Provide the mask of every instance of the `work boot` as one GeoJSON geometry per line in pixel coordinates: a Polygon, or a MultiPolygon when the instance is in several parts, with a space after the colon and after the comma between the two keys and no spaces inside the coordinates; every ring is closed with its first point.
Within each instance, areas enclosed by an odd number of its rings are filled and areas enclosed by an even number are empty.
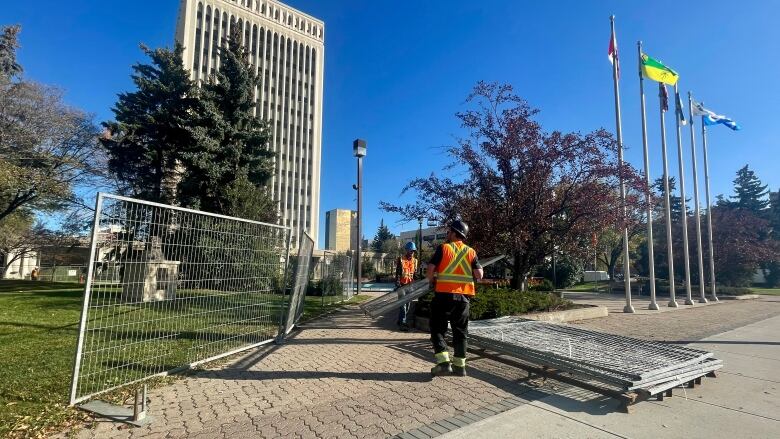
{"type": "Polygon", "coordinates": [[[453,370],[450,362],[444,362],[438,364],[431,369],[431,373],[433,377],[440,376],[448,376],[452,374],[453,370]]]}
{"type": "Polygon", "coordinates": [[[410,328],[408,324],[406,323],[402,323],[398,325],[398,327],[399,331],[404,332],[409,332],[410,328]]]}
{"type": "Polygon", "coordinates": [[[466,358],[462,357],[454,357],[452,361],[452,365],[453,375],[461,377],[465,377],[467,375],[466,370],[466,358]]]}
{"type": "Polygon", "coordinates": [[[453,365],[451,368],[452,370],[452,375],[455,376],[463,377],[467,376],[467,374],[465,366],[462,367],[453,365]]]}

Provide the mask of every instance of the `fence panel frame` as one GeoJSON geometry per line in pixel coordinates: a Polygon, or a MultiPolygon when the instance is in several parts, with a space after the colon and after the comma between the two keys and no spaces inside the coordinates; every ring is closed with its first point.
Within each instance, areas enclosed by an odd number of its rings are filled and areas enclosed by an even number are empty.
{"type": "Polygon", "coordinates": [[[295,268],[290,296],[290,302],[287,311],[287,316],[285,320],[283,334],[280,334],[280,340],[283,341],[285,336],[291,332],[302,316],[303,312],[307,289],[311,278],[311,264],[314,248],[314,241],[306,232],[302,232],[299,242],[297,262],[295,268]],[[301,260],[307,261],[302,265],[301,260]]]}
{"type": "MultiPolygon", "coordinates": [[[[87,268],[79,327],[78,340],[74,361],[69,404],[74,405],[104,393],[157,376],[164,376],[179,372],[203,363],[212,361],[276,341],[274,337],[260,342],[247,345],[198,360],[190,362],[163,372],[150,374],[138,379],[126,382],[88,394],[79,396],[79,380],[84,358],[84,347],[94,282],[95,268],[100,262],[95,260],[99,238],[101,214],[105,207],[105,200],[109,199],[122,202],[139,204],[146,206],[236,222],[240,222],[267,227],[278,230],[287,235],[286,248],[283,254],[285,267],[282,282],[286,283],[290,261],[290,247],[292,236],[292,228],[284,226],[190,209],[116,195],[98,192],[95,203],[95,214],[92,226],[89,260],[87,264],[87,268]]],[[[280,308],[280,315],[284,315],[287,305],[284,299],[284,291],[282,291],[282,304],[280,308]]]]}

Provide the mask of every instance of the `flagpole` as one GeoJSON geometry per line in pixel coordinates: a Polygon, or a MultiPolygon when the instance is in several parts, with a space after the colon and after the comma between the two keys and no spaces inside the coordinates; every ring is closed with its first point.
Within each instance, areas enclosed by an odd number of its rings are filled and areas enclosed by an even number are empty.
{"type": "Polygon", "coordinates": [[[705,287],[701,227],[700,206],[698,186],[698,179],[694,122],[692,108],[693,101],[691,91],[688,92],[689,110],[689,118],[691,142],[691,147],[692,167],[694,183],[693,185],[694,189],[695,214],[696,226],[697,251],[698,263],[699,285],[700,296],[699,303],[707,303],[705,287]]]}
{"type": "MultiPolygon", "coordinates": [[[[681,204],[682,210],[682,225],[684,261],[686,294],[685,305],[693,305],[690,276],[689,247],[687,225],[687,202],[686,198],[683,149],[682,145],[680,117],[676,114],[676,129],[678,153],[681,204]]],[[[680,107],[678,87],[676,83],[674,87],[675,95],[675,108],[680,107]]],[[[678,110],[682,113],[682,107],[678,110]]]]}
{"type": "MultiPolygon", "coordinates": [[[[624,308],[624,313],[633,313],[635,312],[631,299],[630,262],[628,235],[626,220],[626,207],[625,188],[623,176],[623,153],[622,126],[620,106],[618,63],[617,56],[612,64],[613,68],[614,94],[615,98],[616,129],[618,148],[618,158],[620,181],[620,193],[623,229],[623,262],[624,284],[626,300],[626,304],[624,308]]],[[[617,52],[614,20],[615,16],[613,14],[610,18],[612,40],[617,52]]]]}
{"type": "Polygon", "coordinates": [[[667,238],[667,261],[669,276],[669,286],[670,300],[667,306],[675,308],[678,307],[676,296],[673,253],[672,236],[669,184],[665,120],[665,111],[663,107],[663,92],[662,88],[665,87],[663,83],[659,83],[659,98],[661,130],[661,141],[663,161],[663,175],[664,191],[666,232],[667,238]]]}
{"type": "Polygon", "coordinates": [[[710,183],[708,159],[708,154],[706,130],[706,126],[702,121],[702,141],[705,177],[705,185],[707,208],[708,231],[709,251],[710,273],[711,293],[713,302],[719,302],[716,291],[714,260],[713,237],[712,214],[712,206],[710,192],[710,183]]]}
{"type": "Polygon", "coordinates": [[[637,42],[639,60],[640,64],[639,71],[640,97],[641,105],[642,133],[644,160],[645,184],[645,195],[647,214],[647,243],[649,264],[650,294],[650,303],[647,309],[654,310],[659,309],[656,299],[656,286],[654,260],[653,218],[653,210],[650,186],[651,184],[650,176],[649,155],[646,115],[646,103],[643,82],[643,75],[641,69],[642,42],[637,42]]]}

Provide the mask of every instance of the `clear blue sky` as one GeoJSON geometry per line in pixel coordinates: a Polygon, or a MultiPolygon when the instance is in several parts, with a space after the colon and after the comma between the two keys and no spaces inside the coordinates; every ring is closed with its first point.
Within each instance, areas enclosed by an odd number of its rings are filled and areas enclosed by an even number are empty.
{"type": "MultiPolygon", "coordinates": [[[[407,180],[439,171],[447,161],[438,147],[451,144],[461,131],[454,116],[472,86],[479,80],[510,82],[533,105],[541,109],[540,119],[546,129],[589,131],[603,126],[614,131],[611,72],[607,57],[610,13],[616,15],[623,70],[621,87],[627,159],[638,168],[642,166],[635,42],[642,38],[646,51],[680,72],[682,91],[690,90],[712,110],[732,116],[744,127],[737,134],[721,126],[710,130],[712,193],[730,193],[735,171],[747,163],[772,190],[780,189],[780,151],[775,127],[780,96],[780,25],[780,3],[763,1],[656,2],[594,1],[521,2],[506,0],[443,0],[414,2],[348,0],[288,0],[288,4],[326,21],[326,55],[321,230],[326,209],[353,207],[355,164],[350,151],[353,138],[367,138],[364,235],[371,237],[382,217],[394,231],[416,227],[416,223],[400,225],[395,217],[378,210],[379,200],[395,201],[407,180]]],[[[95,114],[98,120],[107,119],[118,92],[130,89],[130,65],[142,59],[138,43],[154,46],[172,45],[179,1],[169,0],[93,1],[81,0],[40,0],[31,2],[6,2],[0,10],[0,24],[23,24],[21,59],[29,78],[63,87],[68,102],[95,114]]],[[[656,88],[648,84],[648,118],[653,178],[661,174],[656,88]]],[[[671,175],[677,175],[676,145],[671,117],[668,126],[671,175]]],[[[690,170],[689,133],[684,130],[685,162],[690,170]]],[[[692,183],[688,175],[688,195],[692,196],[692,183]]]]}

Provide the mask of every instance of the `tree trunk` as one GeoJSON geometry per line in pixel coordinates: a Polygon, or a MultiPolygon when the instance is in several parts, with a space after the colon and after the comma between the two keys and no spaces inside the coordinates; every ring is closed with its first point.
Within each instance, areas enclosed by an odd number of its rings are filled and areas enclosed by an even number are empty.
{"type": "Polygon", "coordinates": [[[521,258],[521,252],[515,252],[513,256],[513,275],[511,285],[512,289],[523,291],[527,291],[528,287],[527,278],[529,271],[521,258]]]}

